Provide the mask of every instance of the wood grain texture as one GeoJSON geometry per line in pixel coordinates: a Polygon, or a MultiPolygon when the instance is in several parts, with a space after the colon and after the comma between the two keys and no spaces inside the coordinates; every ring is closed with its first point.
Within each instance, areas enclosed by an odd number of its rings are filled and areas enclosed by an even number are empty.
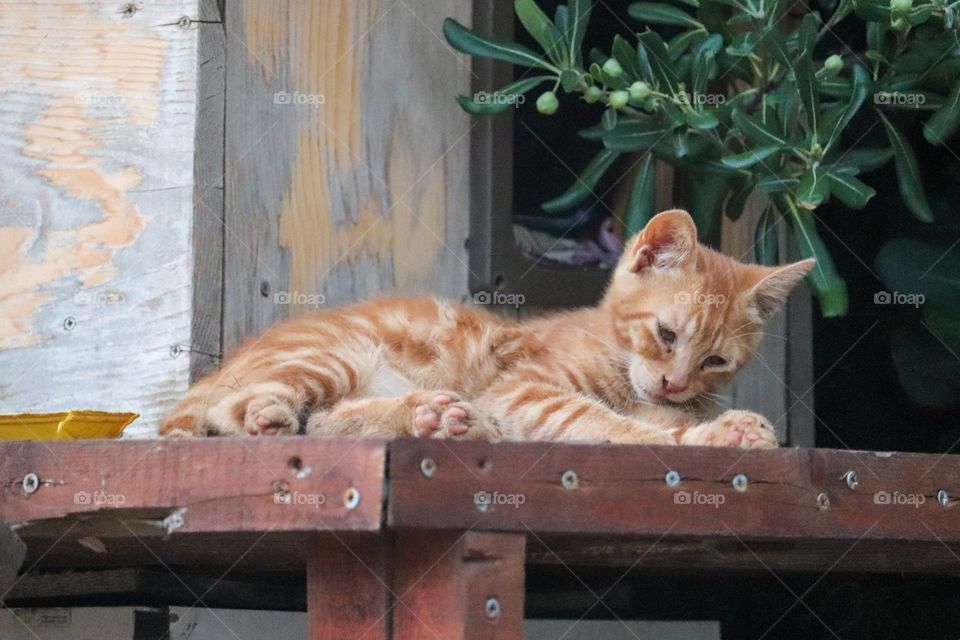
{"type": "Polygon", "coordinates": [[[339,640],[352,639],[385,640],[389,639],[390,601],[387,540],[371,536],[339,536],[331,534],[322,536],[315,541],[307,565],[307,640],[339,640]]]}
{"type": "MultiPolygon", "coordinates": [[[[220,532],[313,531],[326,528],[337,530],[377,530],[380,525],[385,453],[385,443],[376,440],[352,441],[303,437],[250,443],[236,439],[176,440],[116,442],[102,441],[58,443],[10,442],[0,460],[0,477],[4,482],[0,496],[0,510],[9,523],[17,525],[22,536],[41,532],[45,521],[69,518],[91,520],[93,516],[120,517],[140,521],[144,530],[158,535],[220,532]],[[25,492],[20,482],[29,472],[37,475],[41,486],[34,494],[25,492]],[[358,490],[360,499],[352,509],[345,505],[346,491],[358,490]]],[[[126,527],[101,528],[98,535],[128,537],[126,527]]]]}
{"type": "Polygon", "coordinates": [[[525,535],[504,533],[403,531],[396,535],[393,554],[394,590],[397,602],[393,609],[393,637],[408,640],[482,640],[520,640],[523,636],[525,535]],[[488,609],[490,599],[495,600],[497,610],[488,609]]]}
{"type": "Polygon", "coordinates": [[[229,0],[227,6],[226,216],[224,318],[224,344],[227,349],[286,315],[384,292],[423,293],[462,297],[466,289],[465,241],[467,230],[470,119],[452,101],[453,94],[470,92],[470,66],[441,40],[438,30],[444,16],[470,23],[470,3],[420,0],[391,3],[339,0],[321,3],[290,0],[251,3],[229,0]]]}
{"type": "Polygon", "coordinates": [[[194,134],[197,104],[197,28],[176,25],[181,16],[197,17],[197,0],[164,0],[135,4],[135,11],[123,12],[123,3],[85,0],[52,0],[48,2],[2,2],[0,70],[0,368],[7,373],[0,388],[4,412],[89,408],[139,411],[144,417],[127,432],[136,435],[150,434],[159,416],[186,387],[191,360],[172,347],[191,345],[191,307],[194,134]]]}
{"type": "Polygon", "coordinates": [[[960,459],[933,455],[797,449],[743,451],[739,449],[659,446],[636,447],[534,443],[492,444],[395,441],[391,446],[389,526],[402,528],[410,526],[549,533],[687,537],[696,536],[754,540],[909,540],[935,542],[960,542],[960,513],[955,500],[942,507],[935,498],[941,488],[951,495],[960,495],[960,459]],[[568,469],[577,473],[577,489],[570,490],[561,485],[561,478],[568,469]],[[420,472],[422,458],[431,457],[437,469],[429,479],[420,472]],[[683,478],[677,487],[668,487],[663,477],[672,468],[683,478]],[[745,492],[733,488],[732,478],[743,473],[749,481],[745,492]],[[842,477],[849,470],[857,473],[858,485],[851,491],[842,477]],[[482,491],[488,498],[486,508],[478,508],[475,496],[482,491]]]}

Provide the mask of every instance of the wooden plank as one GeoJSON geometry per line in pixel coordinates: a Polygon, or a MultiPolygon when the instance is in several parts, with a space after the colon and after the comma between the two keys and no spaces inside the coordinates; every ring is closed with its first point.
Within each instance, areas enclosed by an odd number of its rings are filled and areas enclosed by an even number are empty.
{"type": "Polygon", "coordinates": [[[343,640],[348,638],[389,639],[389,577],[387,572],[386,539],[370,537],[325,535],[316,540],[307,564],[307,640],[343,640]]]}
{"type": "Polygon", "coordinates": [[[457,297],[465,295],[467,223],[470,118],[452,102],[455,93],[470,93],[470,69],[465,57],[452,51],[436,32],[446,15],[470,24],[470,4],[451,0],[406,0],[398,4],[365,0],[244,2],[228,0],[225,13],[228,27],[226,127],[224,345],[227,349],[285,316],[384,292],[427,293],[457,297]]]}
{"type": "Polygon", "coordinates": [[[226,37],[218,0],[199,0],[198,32],[197,109],[194,145],[195,153],[193,207],[193,273],[192,318],[190,353],[190,376],[191,382],[218,366],[221,354],[224,221],[223,216],[224,128],[226,88],[225,69],[226,37]]]}
{"type": "Polygon", "coordinates": [[[26,546],[9,526],[0,521],[0,601],[8,592],[16,583],[17,576],[26,553],[26,546]]]}
{"type": "Polygon", "coordinates": [[[519,640],[523,637],[523,611],[525,538],[523,534],[482,533],[474,531],[445,533],[420,531],[404,531],[397,534],[394,549],[394,592],[397,602],[393,609],[393,637],[408,640],[455,640],[478,639],[519,640]]]}
{"type": "Polygon", "coordinates": [[[35,442],[11,442],[0,464],[1,491],[0,511],[25,539],[61,529],[66,518],[113,522],[115,526],[98,528],[96,538],[143,536],[165,537],[191,533],[218,533],[333,530],[379,530],[383,495],[385,444],[375,440],[322,439],[305,437],[269,439],[253,442],[234,439],[179,440],[114,442],[106,441],[49,443],[35,442]],[[40,486],[32,493],[23,490],[23,477],[34,473],[40,486]],[[125,527],[117,518],[131,521],[125,527]]]}
{"type": "Polygon", "coordinates": [[[163,0],[128,5],[104,0],[52,0],[48,2],[5,2],[0,36],[5,45],[0,53],[0,346],[0,370],[12,372],[0,386],[6,411],[87,408],[139,411],[144,417],[127,431],[134,435],[151,435],[155,423],[187,386],[190,362],[173,347],[191,344],[193,249],[190,244],[197,89],[197,26],[177,26],[181,17],[196,17],[197,0],[163,0]]]}
{"type": "Polygon", "coordinates": [[[389,526],[541,532],[570,534],[599,533],[615,535],[687,537],[696,536],[737,540],[907,540],[939,543],[960,541],[960,515],[955,497],[960,495],[960,457],[793,449],[746,451],[726,448],[650,447],[532,443],[411,442],[400,440],[391,444],[389,526]],[[576,489],[563,488],[562,477],[567,470],[576,473],[576,489]],[[851,491],[843,477],[847,470],[856,472],[860,484],[851,491]],[[680,485],[669,487],[664,474],[672,469],[681,475],[680,485]],[[740,491],[731,485],[738,473],[747,476],[746,490],[740,491]],[[429,478],[421,470],[423,458],[430,458],[435,469],[429,478]],[[936,498],[941,488],[955,499],[941,507],[936,498]],[[893,496],[885,504],[881,491],[893,496]]]}

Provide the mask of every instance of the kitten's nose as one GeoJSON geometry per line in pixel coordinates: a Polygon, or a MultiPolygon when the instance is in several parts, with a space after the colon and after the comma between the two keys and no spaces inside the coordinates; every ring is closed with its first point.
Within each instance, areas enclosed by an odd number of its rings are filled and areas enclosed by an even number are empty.
{"type": "Polygon", "coordinates": [[[666,376],[663,376],[661,383],[662,387],[668,394],[673,393],[678,393],[683,391],[687,388],[687,384],[686,380],[678,381],[674,381],[668,380],[666,376]]]}

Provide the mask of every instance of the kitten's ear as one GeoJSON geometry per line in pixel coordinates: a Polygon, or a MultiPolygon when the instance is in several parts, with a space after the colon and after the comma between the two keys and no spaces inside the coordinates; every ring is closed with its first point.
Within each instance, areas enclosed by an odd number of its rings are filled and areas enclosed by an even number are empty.
{"type": "Polygon", "coordinates": [[[773,316],[784,303],[792,290],[807,274],[814,266],[816,261],[812,258],[774,268],[764,268],[760,278],[748,293],[749,303],[761,320],[766,320],[773,316]]]}
{"type": "Polygon", "coordinates": [[[695,254],[697,243],[696,228],[692,219],[685,210],[675,209],[659,213],[650,220],[631,245],[625,258],[629,263],[629,271],[640,272],[648,267],[665,268],[678,268],[695,262],[695,254]]]}

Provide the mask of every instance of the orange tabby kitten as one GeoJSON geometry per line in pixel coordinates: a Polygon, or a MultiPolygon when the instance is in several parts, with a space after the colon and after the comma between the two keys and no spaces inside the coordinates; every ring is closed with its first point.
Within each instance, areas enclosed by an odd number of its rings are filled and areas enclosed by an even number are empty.
{"type": "Polygon", "coordinates": [[[275,326],[243,347],[217,372],[195,384],[161,428],[162,435],[291,434],[304,424],[307,433],[325,435],[398,436],[473,438],[498,437],[523,440],[601,440],[622,443],[672,443],[758,447],[776,447],[776,436],[764,418],[746,411],[729,411],[706,421],[689,407],[728,382],[759,343],[762,323],[774,313],[815,262],[810,260],[775,268],[743,264],[698,244],[693,220],[682,210],[659,213],[629,244],[598,307],[565,312],[524,323],[509,322],[479,310],[432,299],[387,298],[364,302],[330,312],[300,317],[275,326]]]}

